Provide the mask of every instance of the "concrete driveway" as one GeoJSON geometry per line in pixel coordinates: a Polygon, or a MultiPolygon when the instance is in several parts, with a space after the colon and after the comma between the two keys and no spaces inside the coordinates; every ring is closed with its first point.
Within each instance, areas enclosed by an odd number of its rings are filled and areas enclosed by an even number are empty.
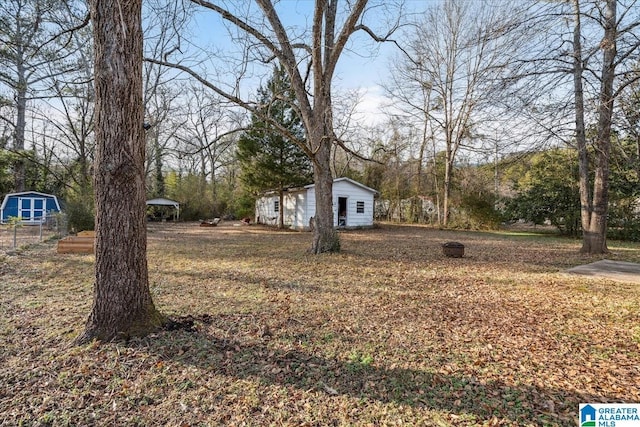
{"type": "Polygon", "coordinates": [[[640,264],[636,263],[617,261],[603,260],[571,268],[566,271],[567,273],[606,278],[613,280],[631,283],[636,283],[640,284],[640,264]]]}

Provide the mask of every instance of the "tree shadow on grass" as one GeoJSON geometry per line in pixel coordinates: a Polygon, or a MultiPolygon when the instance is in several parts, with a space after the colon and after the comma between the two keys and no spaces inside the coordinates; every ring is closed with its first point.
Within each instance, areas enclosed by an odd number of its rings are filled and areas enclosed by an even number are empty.
{"type": "MultiPolygon", "coordinates": [[[[345,396],[359,400],[408,405],[412,407],[470,416],[478,420],[489,420],[495,417],[508,423],[544,425],[575,425],[579,403],[615,401],[611,397],[568,391],[551,386],[525,385],[512,385],[502,380],[485,380],[451,372],[445,373],[435,365],[433,370],[424,370],[388,367],[383,360],[373,360],[364,355],[355,353],[344,360],[334,357],[323,357],[313,354],[313,350],[299,345],[293,349],[269,342],[271,337],[259,337],[243,342],[232,339],[221,339],[206,333],[190,315],[177,321],[170,326],[171,331],[129,343],[142,346],[162,358],[206,370],[211,373],[241,379],[256,379],[267,385],[291,386],[304,391],[315,390],[330,397],[345,396]]],[[[213,317],[205,315],[198,320],[209,323],[213,317]]]]}

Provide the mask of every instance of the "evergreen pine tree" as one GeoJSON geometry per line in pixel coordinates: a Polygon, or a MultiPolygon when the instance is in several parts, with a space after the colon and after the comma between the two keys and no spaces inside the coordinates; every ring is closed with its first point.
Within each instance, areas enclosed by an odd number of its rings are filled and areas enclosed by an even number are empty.
{"type": "Polygon", "coordinates": [[[242,134],[238,142],[237,156],[241,166],[241,179],[247,191],[255,195],[266,190],[276,190],[279,194],[279,208],[278,227],[284,227],[284,193],[287,188],[307,184],[312,181],[312,166],[309,158],[298,144],[304,143],[304,128],[300,118],[295,109],[295,96],[292,90],[288,76],[282,66],[277,66],[266,86],[258,90],[260,105],[259,111],[252,115],[250,128],[242,134]],[[275,123],[287,129],[295,139],[285,137],[275,129],[275,123]]]}

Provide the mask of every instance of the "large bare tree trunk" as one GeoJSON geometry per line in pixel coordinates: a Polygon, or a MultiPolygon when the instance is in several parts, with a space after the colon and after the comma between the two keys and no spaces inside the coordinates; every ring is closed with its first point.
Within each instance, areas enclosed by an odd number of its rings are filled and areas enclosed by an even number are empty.
{"type": "MultiPolygon", "coordinates": [[[[574,5],[575,21],[573,39],[573,57],[574,68],[573,73],[574,77],[575,119],[576,130],[575,135],[578,154],[579,170],[579,190],[581,205],[581,226],[583,231],[589,228],[592,206],[590,187],[589,170],[589,161],[586,138],[584,114],[583,67],[581,32],[581,23],[580,0],[574,0],[574,5]]],[[[583,242],[583,251],[585,250],[586,238],[583,242]]]]}
{"type": "Polygon", "coordinates": [[[19,63],[17,68],[19,77],[18,89],[16,93],[16,106],[17,114],[14,141],[14,151],[18,154],[17,159],[14,164],[14,187],[16,192],[23,192],[26,188],[26,169],[23,157],[25,146],[26,118],[27,96],[27,83],[24,75],[25,71],[23,63],[19,63]]]}
{"type": "Polygon", "coordinates": [[[638,180],[640,181],[640,132],[635,135],[636,142],[635,140],[636,146],[636,175],[638,180]]]}
{"type": "Polygon", "coordinates": [[[315,194],[316,200],[316,208],[314,234],[311,250],[311,252],[316,254],[328,252],[338,252],[340,249],[340,242],[334,226],[333,195],[332,191],[333,181],[330,166],[330,159],[331,143],[325,142],[320,144],[319,148],[316,154],[314,165],[315,194]]]}
{"type": "Polygon", "coordinates": [[[443,215],[442,226],[447,227],[449,223],[450,197],[451,191],[451,183],[453,167],[453,159],[451,154],[449,148],[447,148],[447,155],[445,161],[445,167],[443,189],[443,215]]]}
{"type": "Polygon", "coordinates": [[[107,1],[92,0],[90,4],[94,35],[96,106],[96,141],[97,145],[95,175],[96,227],[96,250],[94,296],[93,305],[84,331],[75,342],[83,343],[93,339],[108,340],[144,335],[161,326],[165,319],[155,308],[149,290],[146,254],[144,159],[145,153],[142,102],[142,53],[141,0],[115,3],[107,1]]]}
{"type": "Polygon", "coordinates": [[[617,0],[606,0],[604,11],[604,37],[601,43],[601,47],[603,51],[603,60],[601,78],[601,87],[598,108],[598,128],[596,146],[596,166],[593,187],[593,206],[588,227],[583,230],[583,245],[580,252],[594,254],[602,254],[608,252],[606,241],[609,194],[609,171],[611,140],[611,129],[614,97],[613,86],[615,75],[616,39],[617,35],[616,8],[617,0]]]}

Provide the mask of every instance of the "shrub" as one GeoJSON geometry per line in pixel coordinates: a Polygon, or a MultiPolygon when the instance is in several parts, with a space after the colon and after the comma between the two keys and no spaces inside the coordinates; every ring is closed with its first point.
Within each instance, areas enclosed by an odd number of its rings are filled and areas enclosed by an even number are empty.
{"type": "Polygon", "coordinates": [[[474,229],[494,229],[498,228],[502,221],[501,215],[494,207],[494,198],[491,196],[487,196],[475,194],[466,194],[461,200],[459,208],[451,214],[451,226],[455,228],[474,229]]]}
{"type": "Polygon", "coordinates": [[[66,201],[65,212],[67,216],[69,231],[95,230],[95,221],[94,202],[92,197],[87,195],[83,197],[71,197],[66,201]]]}

